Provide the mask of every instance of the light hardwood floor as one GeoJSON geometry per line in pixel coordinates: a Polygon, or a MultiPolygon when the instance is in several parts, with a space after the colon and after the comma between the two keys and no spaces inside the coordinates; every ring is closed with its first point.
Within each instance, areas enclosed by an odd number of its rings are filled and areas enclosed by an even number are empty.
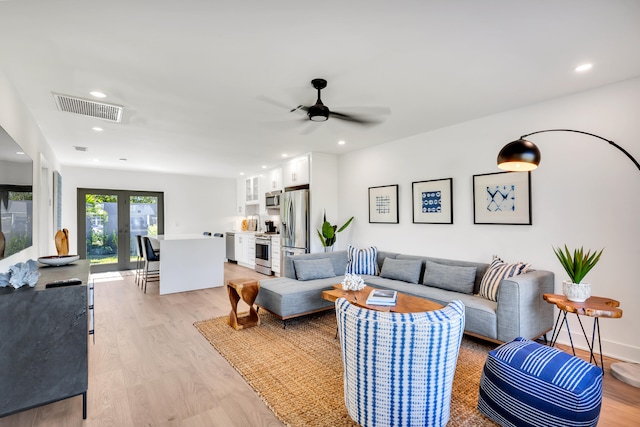
{"type": "MultiPolygon", "coordinates": [[[[0,419],[1,427],[48,426],[183,426],[188,427],[207,426],[279,426],[283,425],[242,378],[193,327],[193,322],[228,314],[230,307],[225,287],[162,296],[158,295],[157,283],[149,283],[147,295],[137,288],[130,272],[95,274],[96,337],[89,345],[88,419],[83,423],[81,397],[75,397],[0,419]]],[[[640,389],[629,386],[613,378],[608,371],[612,359],[605,359],[604,400],[599,426],[637,426],[640,419],[640,389]]],[[[265,278],[251,270],[228,263],[225,267],[225,280],[242,277],[265,278]]]]}

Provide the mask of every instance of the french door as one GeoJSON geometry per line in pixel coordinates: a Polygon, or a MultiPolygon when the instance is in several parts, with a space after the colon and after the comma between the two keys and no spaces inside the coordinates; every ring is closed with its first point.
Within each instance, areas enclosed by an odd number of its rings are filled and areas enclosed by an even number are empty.
{"type": "Polygon", "coordinates": [[[90,261],[91,272],[111,271],[133,269],[137,258],[137,246],[136,235],[156,235],[164,233],[164,204],[162,192],[153,192],[118,190],[92,189],[79,189],[77,193],[78,219],[78,255],[90,261]]]}

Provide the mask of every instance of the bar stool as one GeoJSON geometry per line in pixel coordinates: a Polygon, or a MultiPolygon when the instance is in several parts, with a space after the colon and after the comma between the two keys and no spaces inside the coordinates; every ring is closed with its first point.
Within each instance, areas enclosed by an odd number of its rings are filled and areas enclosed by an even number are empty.
{"type": "Polygon", "coordinates": [[[142,244],[142,235],[136,235],[136,250],[137,254],[136,265],[135,282],[137,286],[140,286],[140,280],[142,276],[144,261],[143,251],[142,244]]]}
{"type": "Polygon", "coordinates": [[[155,251],[153,247],[149,238],[145,236],[142,237],[143,243],[143,253],[145,260],[145,266],[143,274],[143,281],[144,293],[146,293],[147,283],[149,280],[154,281],[160,281],[160,271],[159,269],[160,255],[159,251],[155,251]],[[157,263],[157,269],[150,269],[150,264],[153,262],[157,263]]]}

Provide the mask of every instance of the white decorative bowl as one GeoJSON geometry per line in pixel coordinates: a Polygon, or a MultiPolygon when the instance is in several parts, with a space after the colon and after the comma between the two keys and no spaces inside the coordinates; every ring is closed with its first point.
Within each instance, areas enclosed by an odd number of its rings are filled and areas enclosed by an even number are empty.
{"type": "Polygon", "coordinates": [[[38,258],[38,262],[46,265],[53,266],[62,266],[67,265],[76,261],[79,259],[79,255],[62,255],[60,256],[56,255],[54,256],[47,256],[38,258]]]}

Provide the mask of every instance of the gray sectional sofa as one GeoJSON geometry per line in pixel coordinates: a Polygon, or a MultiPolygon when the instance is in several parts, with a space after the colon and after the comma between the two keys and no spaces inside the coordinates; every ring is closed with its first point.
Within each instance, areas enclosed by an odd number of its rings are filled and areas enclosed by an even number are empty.
{"type": "MultiPolygon", "coordinates": [[[[435,301],[444,305],[456,299],[461,300],[466,307],[465,333],[495,342],[508,342],[519,336],[535,340],[553,328],[553,306],[543,300],[543,293],[554,293],[554,274],[548,271],[534,270],[500,281],[496,302],[477,295],[484,274],[490,264],[400,254],[378,250],[377,259],[379,275],[362,275],[366,284],[376,288],[390,289],[435,301]],[[386,258],[392,259],[384,266],[386,258]],[[412,267],[417,265],[419,271],[412,267]]],[[[257,305],[284,320],[333,308],[333,303],[322,299],[322,292],[342,282],[348,262],[347,250],[326,253],[304,254],[285,258],[283,264],[283,277],[261,280],[259,293],[256,300],[257,305]]]]}

